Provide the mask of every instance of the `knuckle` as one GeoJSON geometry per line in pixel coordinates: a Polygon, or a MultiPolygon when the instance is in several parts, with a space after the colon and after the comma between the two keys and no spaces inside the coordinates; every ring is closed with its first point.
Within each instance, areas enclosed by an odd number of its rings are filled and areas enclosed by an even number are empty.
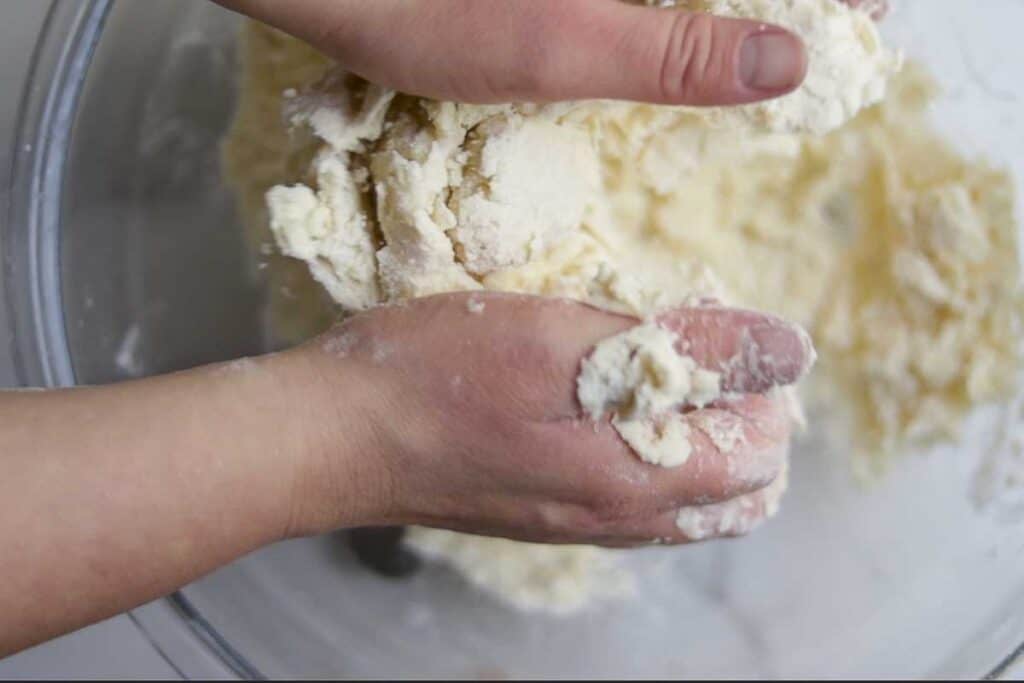
{"type": "Polygon", "coordinates": [[[633,487],[623,487],[619,484],[610,482],[596,486],[587,504],[588,511],[595,519],[603,523],[611,523],[634,518],[646,511],[645,496],[640,495],[633,487]]]}
{"type": "Polygon", "coordinates": [[[548,93],[557,93],[560,69],[560,48],[555,40],[555,43],[533,48],[532,60],[528,60],[518,69],[519,73],[516,86],[517,90],[515,94],[519,99],[545,99],[548,93]]]}
{"type": "Polygon", "coordinates": [[[571,19],[562,16],[567,13],[563,3],[522,3],[518,10],[516,29],[519,33],[519,39],[510,44],[518,45],[518,52],[508,59],[506,67],[495,85],[499,95],[506,99],[534,99],[554,90],[560,71],[565,40],[560,33],[565,26],[572,26],[571,19]]]}
{"type": "Polygon", "coordinates": [[[659,91],[664,99],[672,102],[696,98],[708,82],[715,78],[718,65],[716,58],[719,49],[715,18],[710,15],[699,13],[691,14],[679,12],[674,17],[667,30],[662,49],[659,77],[659,91]]]}
{"type": "Polygon", "coordinates": [[[603,536],[608,523],[586,506],[564,506],[560,505],[557,509],[545,514],[544,527],[554,532],[574,538],[598,538],[603,536]]]}
{"type": "Polygon", "coordinates": [[[567,340],[567,331],[564,312],[559,312],[549,303],[537,307],[531,312],[518,345],[526,360],[531,363],[533,368],[547,374],[563,379],[566,371],[564,353],[567,340]]]}
{"type": "Polygon", "coordinates": [[[544,92],[550,80],[550,65],[551,59],[548,55],[550,51],[548,48],[532,48],[523,59],[515,61],[503,74],[491,80],[492,84],[490,88],[496,100],[518,100],[531,99],[540,93],[544,92]]]}

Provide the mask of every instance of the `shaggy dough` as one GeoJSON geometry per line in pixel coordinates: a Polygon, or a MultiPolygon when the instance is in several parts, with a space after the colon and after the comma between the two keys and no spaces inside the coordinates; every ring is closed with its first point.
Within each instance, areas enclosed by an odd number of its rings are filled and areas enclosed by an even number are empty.
{"type": "Polygon", "coordinates": [[[824,133],[883,96],[889,77],[899,68],[899,56],[882,47],[875,25],[862,13],[830,0],[709,0],[703,7],[734,16],[757,16],[787,25],[803,33],[812,60],[807,83],[793,94],[772,102],[731,109],[700,109],[605,102],[480,106],[431,101],[395,94],[338,73],[289,103],[289,120],[294,125],[306,123],[326,145],[314,163],[317,191],[301,186],[275,188],[268,196],[272,227],[284,253],[308,261],[315,277],[347,308],[361,308],[384,301],[481,286],[569,296],[643,314],[705,288],[690,266],[671,268],[678,255],[663,255],[654,274],[645,278],[657,247],[644,239],[642,210],[687,181],[687,175],[708,164],[743,161],[758,153],[779,148],[795,152],[794,140],[779,137],[782,132],[824,133]],[[338,177],[339,166],[350,170],[347,181],[338,177]],[[378,283],[367,277],[375,260],[378,283]]]}
{"type": "Polygon", "coordinates": [[[680,466],[688,460],[691,450],[689,427],[677,412],[684,405],[703,407],[719,397],[721,377],[719,373],[699,368],[693,358],[679,352],[677,334],[660,326],[652,320],[601,342],[583,362],[577,381],[577,396],[585,412],[595,421],[609,413],[613,414],[612,424],[640,458],[646,462],[667,467],[680,466]]]}
{"type": "MultiPolygon", "coordinates": [[[[423,100],[379,89],[332,69],[328,61],[299,42],[252,23],[247,30],[242,104],[224,154],[256,243],[269,223],[281,251],[300,259],[345,311],[451,289],[491,289],[570,297],[643,316],[697,293],[780,314],[811,329],[821,357],[813,390],[832,404],[838,438],[856,452],[856,463],[880,467],[891,455],[953,435],[972,407],[1007,394],[1021,360],[1012,342],[1019,336],[1021,305],[1011,182],[1003,172],[964,158],[928,127],[926,111],[935,87],[914,67],[892,78],[900,58],[880,44],[875,27],[863,14],[828,0],[708,0],[703,6],[728,14],[753,14],[795,28],[807,38],[812,67],[805,87],[775,102],[725,112],[598,101],[550,105],[469,106],[423,100]]],[[[608,558],[600,549],[536,546],[430,530],[412,530],[411,541],[444,557],[479,585],[519,607],[560,610],[617,592],[618,583],[594,568],[608,558]]],[[[310,335],[328,319],[299,262],[271,257],[273,327],[292,341],[310,335]]],[[[711,424],[722,444],[735,445],[735,430],[711,424]]],[[[647,440],[682,438],[667,425],[647,440]]],[[[649,459],[665,461],[669,451],[649,447],[649,459]]],[[[696,528],[697,518],[686,512],[680,524],[696,528]]]]}
{"type": "Polygon", "coordinates": [[[557,547],[508,541],[503,539],[471,536],[435,529],[417,528],[407,535],[407,543],[425,556],[443,561],[458,571],[473,585],[502,599],[516,608],[562,614],[568,614],[583,608],[597,600],[621,598],[635,594],[634,577],[617,564],[613,555],[599,548],[586,546],[569,546],[557,547]]]}

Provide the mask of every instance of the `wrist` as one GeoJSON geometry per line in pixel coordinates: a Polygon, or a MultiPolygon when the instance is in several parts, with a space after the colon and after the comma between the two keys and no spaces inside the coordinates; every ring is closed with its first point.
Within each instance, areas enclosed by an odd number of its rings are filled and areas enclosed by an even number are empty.
{"type": "Polygon", "coordinates": [[[345,528],[386,523],[390,508],[391,489],[385,455],[386,422],[374,407],[374,397],[379,394],[379,380],[375,381],[361,364],[324,351],[319,340],[266,359],[280,414],[275,436],[289,464],[288,518],[284,528],[285,537],[308,536],[345,528]]]}

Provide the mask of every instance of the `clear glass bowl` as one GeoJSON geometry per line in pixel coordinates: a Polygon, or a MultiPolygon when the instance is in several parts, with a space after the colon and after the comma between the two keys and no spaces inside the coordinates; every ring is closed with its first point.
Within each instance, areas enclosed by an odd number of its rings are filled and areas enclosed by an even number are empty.
{"type": "MultiPolygon", "coordinates": [[[[963,444],[899,462],[889,478],[865,490],[854,485],[843,453],[830,452],[810,437],[796,448],[792,491],[779,518],[748,540],[675,550],[651,550],[635,556],[644,588],[639,602],[609,606],[569,619],[518,615],[467,589],[454,575],[433,567],[405,583],[376,578],[358,567],[337,535],[291,542],[264,549],[133,615],[157,646],[183,674],[290,677],[614,677],[979,677],[1004,672],[1024,641],[1024,526],[1020,516],[976,510],[969,495],[973,476],[1001,413],[997,407],[977,415],[963,444]]],[[[204,1],[55,2],[37,45],[16,135],[9,221],[1,229],[3,285],[21,383],[52,386],[105,382],[264,351],[272,344],[263,330],[269,286],[253,260],[229,190],[220,181],[218,147],[235,105],[235,17],[204,1]]],[[[1024,23],[1024,4],[1013,0],[986,0],[983,7],[960,0],[899,0],[885,31],[938,74],[948,91],[937,112],[941,126],[969,149],[1011,166],[1024,180],[1024,83],[1017,74],[1024,47],[1014,32],[1024,23]]]]}

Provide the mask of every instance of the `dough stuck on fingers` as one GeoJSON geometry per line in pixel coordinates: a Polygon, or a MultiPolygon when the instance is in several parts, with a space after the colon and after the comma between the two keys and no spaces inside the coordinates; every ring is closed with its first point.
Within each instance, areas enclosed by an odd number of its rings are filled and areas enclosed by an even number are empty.
{"type": "Polygon", "coordinates": [[[677,467],[686,463],[693,451],[691,424],[700,424],[715,447],[729,446],[736,429],[726,430],[701,409],[722,397],[723,392],[765,392],[797,382],[810,371],[816,357],[810,338],[799,326],[765,315],[722,308],[697,308],[681,307],[652,317],[640,325],[600,342],[583,362],[577,380],[577,397],[585,414],[595,421],[610,413],[614,428],[642,461],[665,467],[677,467]],[[696,409],[695,413],[682,413],[683,409],[696,409]]]}
{"type": "Polygon", "coordinates": [[[730,537],[746,535],[777,514],[781,506],[781,500],[788,486],[788,465],[786,465],[775,480],[763,489],[725,501],[720,503],[682,508],[676,513],[675,524],[682,536],[679,540],[674,536],[668,537],[683,542],[696,542],[715,538],[730,537]]]}

